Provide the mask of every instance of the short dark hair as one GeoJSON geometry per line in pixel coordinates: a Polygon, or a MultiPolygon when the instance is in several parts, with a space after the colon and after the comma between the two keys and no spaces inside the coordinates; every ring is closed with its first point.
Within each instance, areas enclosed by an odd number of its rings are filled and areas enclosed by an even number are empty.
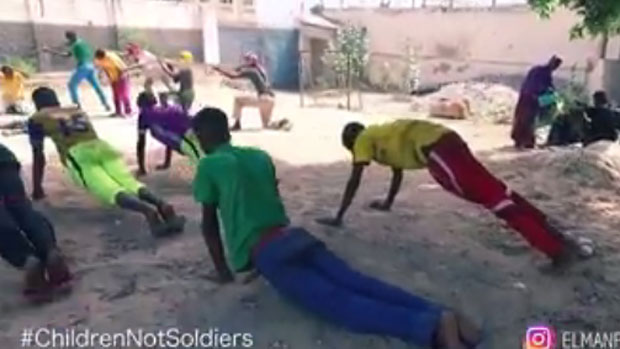
{"type": "Polygon", "coordinates": [[[59,107],[60,105],[56,92],[52,89],[48,87],[39,87],[33,91],[32,96],[36,109],[39,110],[49,107],[59,107]]]}
{"type": "Polygon", "coordinates": [[[609,102],[606,92],[601,90],[597,90],[593,95],[593,103],[596,105],[601,105],[608,104],[609,102]]]}
{"type": "Polygon", "coordinates": [[[105,57],[106,56],[106,52],[102,49],[97,49],[95,53],[95,57],[101,59],[105,57]]]}
{"type": "Polygon", "coordinates": [[[2,71],[4,73],[8,73],[13,71],[13,70],[10,66],[4,65],[2,67],[1,65],[0,71],[2,71]]]}
{"type": "Polygon", "coordinates": [[[228,143],[231,137],[228,122],[228,118],[225,112],[217,108],[207,107],[198,112],[194,117],[192,121],[192,127],[195,133],[200,135],[204,134],[208,136],[209,140],[215,144],[228,143]]]}
{"type": "Polygon", "coordinates": [[[344,126],[341,137],[342,139],[342,143],[344,147],[350,150],[352,149],[358,136],[365,128],[363,124],[356,122],[351,122],[344,126]]]}
{"type": "Polygon", "coordinates": [[[73,31],[66,31],[65,34],[65,38],[70,39],[75,39],[77,38],[77,34],[73,31]]]}
{"type": "Polygon", "coordinates": [[[157,104],[157,100],[154,94],[150,92],[145,91],[143,92],[142,92],[138,95],[136,103],[139,108],[143,108],[155,106],[157,104]]]}

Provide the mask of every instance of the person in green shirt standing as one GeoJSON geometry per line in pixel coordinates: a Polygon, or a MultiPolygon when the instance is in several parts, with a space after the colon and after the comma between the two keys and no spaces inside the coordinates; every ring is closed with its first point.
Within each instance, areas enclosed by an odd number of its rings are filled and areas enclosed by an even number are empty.
{"type": "Polygon", "coordinates": [[[65,57],[69,57],[73,56],[77,64],[76,68],[73,73],[68,83],[68,86],[72,103],[81,107],[78,92],[78,88],[81,82],[85,79],[89,82],[97,94],[102,104],[107,111],[111,110],[105,95],[97,77],[96,69],[93,63],[94,55],[91,46],[84,40],[78,37],[76,33],[68,30],[65,34],[69,51],[65,52],[56,51],[51,49],[46,49],[47,52],[65,57]]]}
{"type": "Polygon", "coordinates": [[[227,115],[219,109],[205,108],[194,117],[192,126],[206,155],[201,159],[193,184],[194,199],[202,205],[202,227],[205,240],[217,272],[211,279],[220,283],[232,282],[234,278],[225,256],[235,272],[248,271],[254,268],[283,296],[312,312],[336,324],[356,332],[396,337],[423,347],[457,349],[464,349],[476,346],[481,338],[479,329],[463,315],[354,270],[344,261],[328,250],[324,243],[313,236],[302,227],[291,227],[279,193],[275,167],[269,155],[263,151],[255,148],[237,147],[230,144],[230,134],[227,115]],[[218,222],[218,211],[223,227],[218,222]]]}

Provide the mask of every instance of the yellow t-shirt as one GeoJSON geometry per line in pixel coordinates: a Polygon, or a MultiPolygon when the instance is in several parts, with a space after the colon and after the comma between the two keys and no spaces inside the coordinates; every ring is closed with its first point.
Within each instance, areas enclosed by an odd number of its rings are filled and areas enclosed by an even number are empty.
{"type": "Polygon", "coordinates": [[[20,101],[24,99],[24,84],[25,78],[20,72],[14,71],[12,78],[8,78],[4,75],[0,75],[0,84],[2,88],[2,95],[4,102],[13,103],[20,101]]]}
{"type": "Polygon", "coordinates": [[[95,65],[104,71],[108,77],[110,82],[114,82],[118,81],[122,74],[126,66],[122,59],[115,53],[111,51],[106,51],[105,57],[102,59],[95,59],[95,65]]]}
{"type": "Polygon", "coordinates": [[[353,149],[354,163],[369,163],[373,160],[381,164],[400,169],[417,169],[426,167],[428,161],[422,149],[432,144],[451,130],[441,125],[421,120],[398,120],[387,124],[369,126],[357,136],[353,149]]]}

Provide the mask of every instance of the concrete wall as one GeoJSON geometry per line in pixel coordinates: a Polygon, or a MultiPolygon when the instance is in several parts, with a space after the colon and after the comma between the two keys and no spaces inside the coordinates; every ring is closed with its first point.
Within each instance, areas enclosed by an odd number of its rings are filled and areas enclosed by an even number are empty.
{"type": "Polygon", "coordinates": [[[71,69],[72,61],[43,53],[35,48],[61,46],[64,42],[64,32],[71,29],[89,41],[94,47],[119,48],[119,41],[128,36],[146,41],[156,52],[167,55],[174,55],[181,50],[191,50],[198,61],[202,61],[205,56],[212,56],[211,60],[228,62],[237,63],[243,51],[253,50],[267,59],[268,70],[276,87],[292,87],[297,85],[297,31],[293,22],[300,10],[301,0],[293,0],[283,5],[277,0],[258,0],[255,8],[244,7],[241,0],[237,0],[232,6],[224,6],[212,1],[213,5],[173,1],[149,0],[0,0],[0,56],[32,57],[38,60],[40,69],[44,71],[71,69]],[[203,23],[217,18],[217,31],[222,38],[214,38],[212,33],[207,34],[203,23]],[[218,45],[217,50],[208,51],[212,45],[218,45]]]}
{"type": "MultiPolygon", "coordinates": [[[[565,61],[564,70],[556,74],[561,78],[569,78],[571,66],[578,66],[577,72],[585,79],[586,61],[597,59],[599,43],[593,40],[569,40],[569,29],[579,19],[573,14],[566,11],[557,12],[548,20],[542,20],[526,8],[508,8],[492,10],[467,10],[442,12],[437,10],[422,10],[354,9],[326,12],[327,16],[338,20],[362,25],[368,28],[374,60],[371,75],[382,76],[386,61],[403,69],[405,64],[394,57],[405,53],[405,44],[408,40],[423,57],[422,64],[422,81],[430,83],[475,78],[487,78],[493,80],[503,80],[512,85],[519,83],[528,67],[546,62],[552,54],[559,54],[565,61]]],[[[392,74],[400,74],[400,70],[392,68],[392,74]]]]}
{"type": "Polygon", "coordinates": [[[231,64],[239,62],[245,52],[250,51],[256,52],[265,66],[270,76],[274,87],[279,88],[291,89],[298,87],[298,48],[299,34],[297,30],[283,29],[269,29],[243,28],[224,26],[220,26],[219,30],[221,46],[221,58],[223,62],[231,64]]]}

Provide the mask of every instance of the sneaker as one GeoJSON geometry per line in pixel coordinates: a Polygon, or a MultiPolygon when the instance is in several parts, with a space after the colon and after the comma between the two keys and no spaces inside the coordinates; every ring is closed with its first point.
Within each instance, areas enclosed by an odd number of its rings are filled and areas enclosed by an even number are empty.
{"type": "Polygon", "coordinates": [[[48,256],[46,267],[49,282],[52,287],[56,289],[62,289],[70,287],[70,283],[73,277],[66,263],[64,258],[61,253],[57,250],[51,250],[48,256]]]}
{"type": "Polygon", "coordinates": [[[53,298],[51,291],[51,287],[45,277],[45,269],[42,263],[36,258],[31,256],[26,260],[25,269],[23,293],[27,300],[35,304],[50,302],[53,298]]]}
{"type": "Polygon", "coordinates": [[[174,209],[171,205],[165,205],[159,209],[159,213],[167,226],[170,233],[182,233],[186,222],[186,217],[181,215],[177,215],[174,209]]]}
{"type": "Polygon", "coordinates": [[[292,129],[292,124],[289,120],[285,119],[281,119],[281,120],[270,123],[267,128],[272,130],[276,130],[289,131],[292,129]]]}
{"type": "Polygon", "coordinates": [[[169,231],[168,225],[161,221],[161,220],[157,215],[153,215],[152,217],[147,218],[148,223],[151,234],[156,238],[161,237],[168,235],[168,229],[169,231]]]}

